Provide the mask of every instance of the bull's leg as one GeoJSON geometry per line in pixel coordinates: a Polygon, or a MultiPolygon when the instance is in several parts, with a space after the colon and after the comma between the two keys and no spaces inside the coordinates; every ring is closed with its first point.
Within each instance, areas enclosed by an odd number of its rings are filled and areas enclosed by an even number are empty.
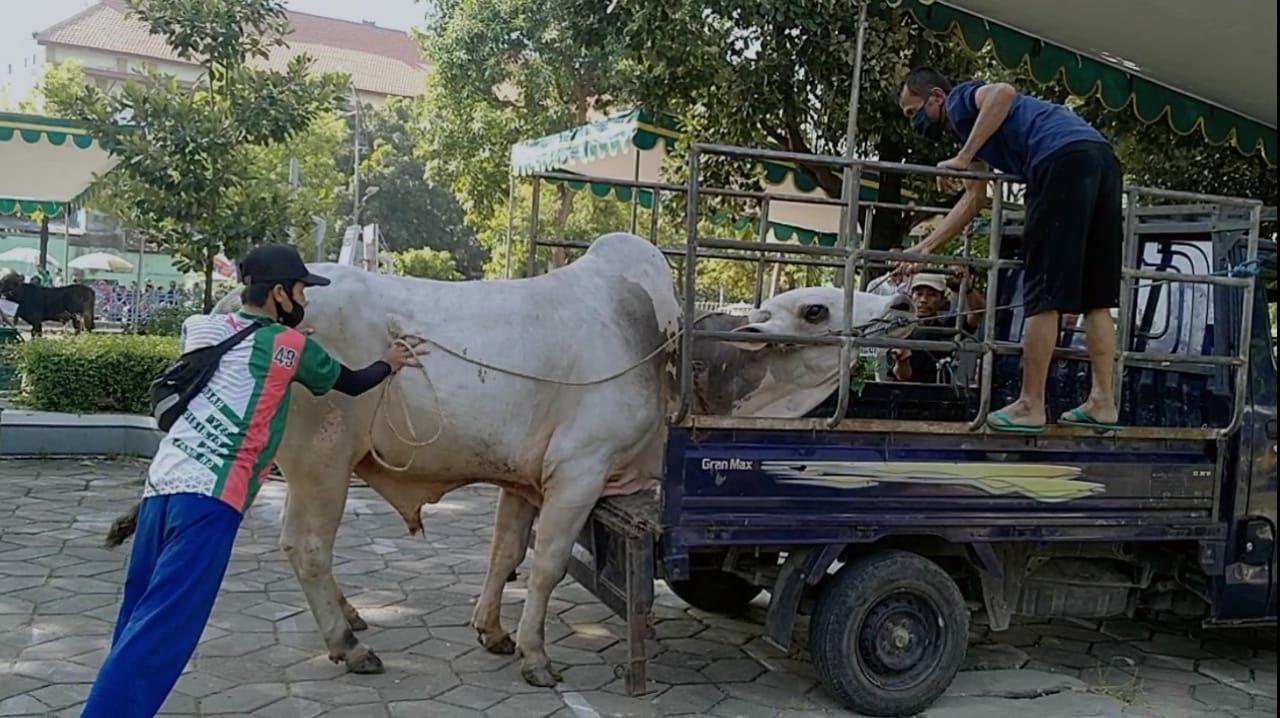
{"type": "Polygon", "coordinates": [[[560,678],[550,669],[550,662],[545,650],[545,622],[549,598],[555,587],[565,575],[573,545],[588,520],[591,511],[602,493],[605,479],[605,467],[601,461],[571,459],[561,463],[550,473],[546,484],[548,488],[541,511],[527,593],[517,633],[517,645],[523,658],[521,669],[523,678],[533,686],[553,687],[560,678]]]}
{"type": "Polygon", "coordinates": [[[280,542],[294,569],[333,661],[344,661],[351,671],[357,673],[379,673],[383,671],[381,660],[355,637],[342,606],[343,601],[332,575],[332,549],[345,504],[349,480],[349,468],[341,464],[325,466],[303,461],[303,466],[281,464],[290,485],[285,508],[280,542]]]}
{"type": "Polygon", "coordinates": [[[357,610],[349,601],[334,579],[334,591],[337,593],[341,609],[345,619],[352,630],[357,632],[367,630],[368,626],[367,622],[360,616],[357,610]]]}
{"type": "Polygon", "coordinates": [[[500,613],[503,589],[508,577],[523,559],[527,551],[531,527],[537,511],[533,505],[523,498],[504,489],[500,494],[497,507],[490,558],[485,583],[473,614],[472,625],[476,629],[479,641],[490,653],[509,654],[515,652],[515,645],[508,633],[502,628],[500,613]]]}

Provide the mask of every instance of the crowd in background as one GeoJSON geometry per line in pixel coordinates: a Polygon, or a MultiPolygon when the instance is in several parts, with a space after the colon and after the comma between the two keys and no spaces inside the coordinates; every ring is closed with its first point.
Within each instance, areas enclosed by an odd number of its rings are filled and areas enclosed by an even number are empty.
{"type": "Polygon", "coordinates": [[[164,308],[184,306],[193,297],[191,293],[175,281],[171,281],[167,287],[155,285],[151,282],[146,282],[139,296],[136,282],[123,283],[113,280],[99,279],[88,283],[95,291],[95,316],[100,320],[120,322],[130,322],[134,321],[135,305],[141,321],[145,321],[151,312],[164,308]]]}

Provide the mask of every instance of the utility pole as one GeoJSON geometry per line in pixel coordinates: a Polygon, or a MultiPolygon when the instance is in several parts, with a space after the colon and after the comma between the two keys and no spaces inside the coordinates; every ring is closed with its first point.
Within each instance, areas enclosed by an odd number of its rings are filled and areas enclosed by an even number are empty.
{"type": "Polygon", "coordinates": [[[359,169],[360,157],[361,111],[360,101],[354,84],[349,83],[354,109],[353,156],[353,207],[352,224],[358,227],[360,223],[360,213],[362,201],[360,186],[360,173],[359,169]]]}

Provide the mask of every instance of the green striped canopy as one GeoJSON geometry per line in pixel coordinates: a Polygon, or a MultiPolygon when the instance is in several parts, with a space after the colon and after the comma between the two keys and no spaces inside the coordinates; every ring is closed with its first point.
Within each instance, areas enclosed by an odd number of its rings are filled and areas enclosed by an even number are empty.
{"type": "Polygon", "coordinates": [[[82,201],[95,176],[109,170],[117,161],[83,127],[73,121],[26,114],[0,113],[0,201],[0,214],[19,214],[30,215],[38,211],[50,216],[58,215],[69,205],[73,206],[82,201]]]}
{"type": "Polygon", "coordinates": [[[1199,131],[1210,144],[1229,143],[1247,155],[1259,154],[1271,165],[1276,164],[1277,70],[1277,0],[897,0],[879,0],[891,6],[904,8],[917,23],[935,33],[955,34],[974,51],[990,43],[998,60],[1008,68],[1027,69],[1041,83],[1061,76],[1072,93],[1083,98],[1096,95],[1107,108],[1118,111],[1130,106],[1140,119],[1151,124],[1163,119],[1180,135],[1199,131]]]}

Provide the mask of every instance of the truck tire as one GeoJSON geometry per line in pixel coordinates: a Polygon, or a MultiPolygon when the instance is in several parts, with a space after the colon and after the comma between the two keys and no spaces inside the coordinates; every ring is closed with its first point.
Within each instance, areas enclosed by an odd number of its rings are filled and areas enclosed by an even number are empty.
{"type": "Polygon", "coordinates": [[[743,612],[754,598],[763,590],[737,575],[714,569],[694,571],[688,580],[666,582],[676,595],[690,605],[706,612],[725,615],[734,615],[743,612]]]}
{"type": "Polygon", "coordinates": [[[874,716],[914,716],[928,707],[950,684],[963,661],[967,649],[969,616],[964,599],[952,578],[933,562],[910,552],[887,550],[855,559],[843,567],[821,590],[810,625],[810,645],[814,666],[825,687],[838,701],[856,713],[874,716]]]}

